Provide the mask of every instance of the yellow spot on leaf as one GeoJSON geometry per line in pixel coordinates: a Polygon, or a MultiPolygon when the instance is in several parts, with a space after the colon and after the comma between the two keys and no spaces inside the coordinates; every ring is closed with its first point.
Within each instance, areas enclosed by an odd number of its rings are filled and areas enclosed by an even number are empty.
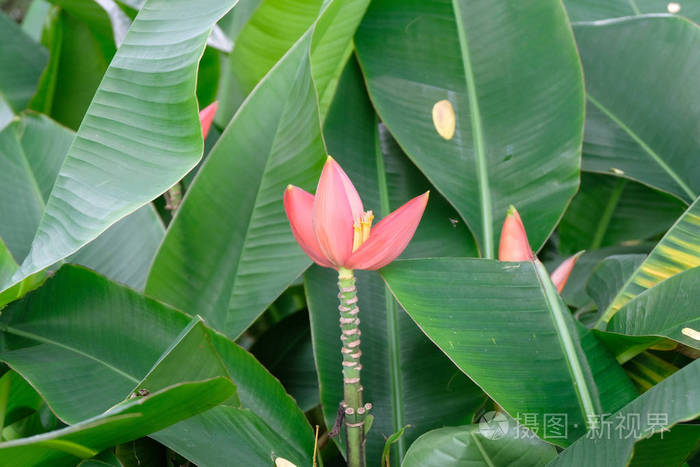
{"type": "Polygon", "coordinates": [[[679,3],[673,2],[671,2],[667,4],[667,10],[668,12],[673,14],[678,13],[681,9],[681,7],[679,3]]]}
{"type": "Polygon", "coordinates": [[[694,329],[690,328],[683,328],[681,332],[682,334],[695,340],[700,341],[700,332],[694,329]]]}
{"type": "Polygon", "coordinates": [[[432,114],[434,126],[438,134],[445,140],[450,140],[454,136],[456,125],[456,119],[453,107],[449,100],[445,99],[437,102],[433,107],[432,114]]]}
{"type": "Polygon", "coordinates": [[[278,456],[275,460],[275,466],[278,467],[297,467],[296,465],[289,461],[283,458],[279,457],[278,456]]]}

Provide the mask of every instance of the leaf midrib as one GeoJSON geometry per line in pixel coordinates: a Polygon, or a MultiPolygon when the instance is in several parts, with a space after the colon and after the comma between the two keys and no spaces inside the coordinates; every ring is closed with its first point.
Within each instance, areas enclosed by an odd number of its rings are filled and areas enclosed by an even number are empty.
{"type": "Polygon", "coordinates": [[[111,364],[107,362],[76,348],[70,346],[53,340],[37,334],[21,330],[11,326],[3,326],[1,331],[10,333],[20,337],[28,338],[45,344],[54,345],[82,356],[99,363],[122,376],[137,384],[138,384],[140,380],[111,364]]]}
{"type": "Polygon", "coordinates": [[[561,301],[542,264],[536,258],[533,264],[537,279],[562,347],[566,363],[569,368],[574,388],[579,400],[586,427],[590,429],[589,423],[596,420],[597,412],[588,385],[574,340],[569,331],[561,305],[561,301]]]}
{"type": "Polygon", "coordinates": [[[493,259],[494,255],[491,196],[490,196],[488,170],[484,141],[484,137],[477,93],[465,28],[461,20],[462,16],[458,0],[452,0],[459,39],[466,84],[472,127],[472,134],[474,142],[474,153],[481,204],[480,204],[482,215],[482,230],[483,242],[482,257],[493,259]]]}
{"type": "Polygon", "coordinates": [[[472,431],[470,435],[473,441],[480,453],[484,461],[488,467],[495,467],[494,461],[490,458],[480,442],[474,432],[472,431]]]}
{"type": "Polygon", "coordinates": [[[648,154],[685,193],[693,201],[697,196],[693,191],[681,178],[648,144],[609,109],[592,96],[588,91],[586,95],[587,100],[595,106],[619,127],[624,131],[648,154]]]}

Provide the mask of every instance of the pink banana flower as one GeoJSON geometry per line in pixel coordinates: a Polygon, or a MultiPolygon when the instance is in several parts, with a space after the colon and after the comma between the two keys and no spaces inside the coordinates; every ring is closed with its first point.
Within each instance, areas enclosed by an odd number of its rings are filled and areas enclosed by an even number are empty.
{"type": "Polygon", "coordinates": [[[414,234],[427,204],[429,192],[415,197],[380,221],[376,226],[372,227],[373,211],[365,211],[361,199],[349,178],[336,161],[329,155],[321,174],[315,196],[290,184],[284,192],[284,206],[295,238],[305,253],[316,263],[324,267],[353,270],[357,269],[376,270],[390,263],[402,253],[414,234]]]}
{"type": "Polygon", "coordinates": [[[552,273],[550,277],[552,281],[557,288],[558,292],[561,293],[578,259],[584,251],[581,251],[563,261],[552,273]]]}
{"type": "Polygon", "coordinates": [[[507,212],[501,233],[499,248],[499,260],[516,262],[521,261],[532,261],[534,258],[524,226],[518,212],[514,206],[510,206],[507,212]]]}
{"type": "MultiPolygon", "coordinates": [[[[499,261],[533,261],[537,259],[531,249],[523,223],[515,207],[511,206],[507,212],[501,233],[499,248],[499,261]]],[[[552,281],[560,294],[563,289],[579,257],[584,252],[580,252],[564,260],[550,276],[552,281]]]]}
{"type": "Polygon", "coordinates": [[[202,131],[203,140],[204,138],[205,140],[209,131],[218,107],[218,101],[215,101],[203,109],[199,113],[199,115],[202,131]]]}

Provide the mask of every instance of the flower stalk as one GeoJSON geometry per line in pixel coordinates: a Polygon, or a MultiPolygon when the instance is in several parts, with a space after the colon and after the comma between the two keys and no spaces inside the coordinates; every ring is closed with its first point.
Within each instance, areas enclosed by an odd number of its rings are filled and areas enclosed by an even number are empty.
{"type": "Polygon", "coordinates": [[[315,263],[323,267],[336,269],[338,273],[340,323],[342,346],[342,370],[344,385],[344,399],[340,404],[336,422],[329,435],[336,436],[344,422],[345,429],[348,467],[365,467],[365,439],[367,427],[372,422],[368,415],[372,405],[363,401],[360,377],[361,365],[359,314],[355,284],[354,270],[377,270],[389,264],[402,253],[415,233],[428,201],[429,192],[417,196],[386,216],[377,225],[371,226],[374,219],[373,211],[365,211],[360,196],[347,175],[333,158],[329,156],[322,171],[315,196],[290,184],[285,191],[283,200],[292,233],[302,249],[315,263]]]}
{"type": "Polygon", "coordinates": [[[360,321],[357,295],[353,270],[339,268],[338,273],[340,323],[342,347],[342,369],[344,385],[344,400],[342,404],[344,412],[344,423],[346,430],[347,462],[349,467],[365,467],[365,421],[372,404],[363,404],[362,388],[360,375],[362,367],[360,361],[361,353],[361,332],[359,328],[360,321]]]}

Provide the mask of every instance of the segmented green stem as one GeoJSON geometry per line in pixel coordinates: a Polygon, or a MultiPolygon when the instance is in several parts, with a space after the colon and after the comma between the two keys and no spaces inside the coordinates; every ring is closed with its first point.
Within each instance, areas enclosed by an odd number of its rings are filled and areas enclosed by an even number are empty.
{"type": "Polygon", "coordinates": [[[361,354],[360,346],[359,309],[357,305],[357,295],[355,285],[355,278],[352,270],[341,268],[339,272],[339,300],[340,322],[342,346],[341,352],[343,357],[342,368],[344,383],[344,422],[346,430],[347,461],[349,467],[365,467],[365,418],[371,407],[369,403],[363,404],[360,378],[361,366],[360,360],[361,354]]]}

